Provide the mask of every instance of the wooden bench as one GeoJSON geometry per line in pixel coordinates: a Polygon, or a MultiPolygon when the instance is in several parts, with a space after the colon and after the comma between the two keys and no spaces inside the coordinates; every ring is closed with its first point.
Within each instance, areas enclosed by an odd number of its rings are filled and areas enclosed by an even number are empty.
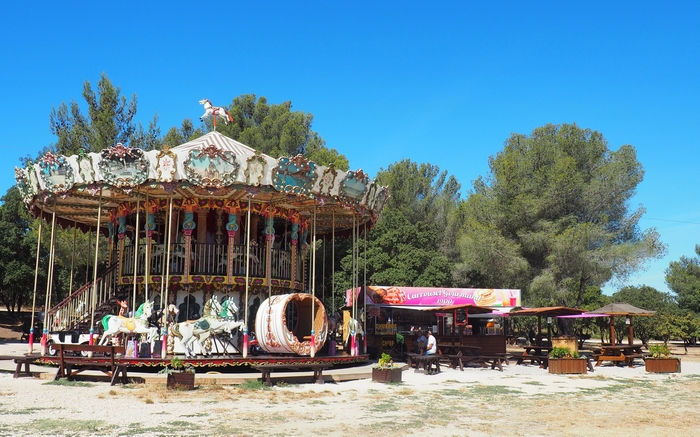
{"type": "Polygon", "coordinates": [[[125,354],[125,348],[122,346],[104,345],[105,346],[95,345],[65,344],[57,343],[52,346],[57,350],[59,357],[59,368],[54,379],[64,378],[71,379],[76,375],[86,370],[98,370],[108,375],[111,379],[111,385],[115,385],[118,375],[121,374],[121,383],[127,383],[127,365],[123,364],[118,364],[115,360],[116,354],[125,354]],[[109,360],[92,357],[71,356],[67,357],[65,352],[86,353],[98,353],[109,354],[109,360]]]}
{"type": "Polygon", "coordinates": [[[477,360],[483,367],[487,367],[490,365],[492,370],[497,367],[499,371],[503,371],[502,364],[507,362],[506,356],[500,355],[495,355],[489,356],[483,355],[479,355],[477,360]]]}
{"type": "Polygon", "coordinates": [[[449,364],[450,368],[454,368],[454,369],[458,368],[462,371],[464,370],[463,366],[463,362],[462,360],[463,354],[460,352],[456,354],[445,355],[445,354],[441,355],[442,359],[447,361],[449,364]]]}
{"type": "Polygon", "coordinates": [[[29,377],[33,376],[30,370],[30,365],[35,363],[40,357],[25,356],[23,357],[18,357],[14,358],[14,362],[16,365],[16,369],[13,377],[18,378],[21,376],[29,376],[29,377]],[[22,372],[22,367],[24,367],[24,372],[22,372]]]}
{"type": "Polygon", "coordinates": [[[538,365],[543,368],[548,368],[548,356],[536,355],[532,355],[517,353],[515,354],[510,354],[510,358],[516,361],[516,364],[521,365],[527,362],[534,365],[538,365]]]}
{"type": "Polygon", "coordinates": [[[407,363],[409,367],[413,367],[414,363],[416,366],[416,370],[419,370],[421,366],[422,366],[426,373],[433,373],[433,367],[435,368],[434,373],[438,373],[441,371],[440,366],[440,362],[442,355],[438,354],[423,355],[412,353],[407,353],[407,363]]]}
{"type": "Polygon", "coordinates": [[[313,381],[318,384],[324,384],[324,379],[322,374],[323,370],[333,367],[329,364],[309,364],[301,363],[299,364],[272,364],[256,365],[251,366],[262,373],[261,378],[264,383],[269,386],[271,385],[271,374],[273,371],[286,370],[292,370],[309,369],[313,370],[313,381]]]}

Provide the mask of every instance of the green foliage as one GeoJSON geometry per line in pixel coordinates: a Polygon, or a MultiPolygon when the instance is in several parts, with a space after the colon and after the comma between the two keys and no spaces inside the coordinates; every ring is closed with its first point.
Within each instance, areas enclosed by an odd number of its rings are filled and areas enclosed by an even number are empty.
{"type": "Polygon", "coordinates": [[[683,311],[672,313],[663,313],[659,316],[657,332],[658,334],[657,338],[667,342],[673,339],[682,339],[685,345],[696,344],[698,336],[700,336],[700,318],[698,315],[688,311],[683,311]]]}
{"type": "MultiPolygon", "coordinates": [[[[292,105],[290,101],[275,105],[270,105],[265,97],[256,98],[255,94],[246,94],[235,98],[228,109],[234,121],[228,125],[221,123],[217,123],[217,130],[224,134],[272,157],[294,156],[303,151],[306,158],[322,165],[334,165],[337,169],[346,170],[350,167],[347,158],[334,149],[328,149],[325,142],[318,133],[311,129],[313,114],[291,110],[292,105]]],[[[214,123],[211,119],[207,119],[206,124],[214,123]]]]}
{"type": "Polygon", "coordinates": [[[695,245],[695,253],[699,256],[691,257],[681,256],[680,260],[671,262],[666,271],[666,281],[670,289],[677,294],[678,305],[680,309],[684,309],[700,313],[700,245],[695,245]]]}
{"type": "Polygon", "coordinates": [[[617,151],[609,151],[606,139],[598,132],[568,124],[554,125],[550,124],[534,130],[529,136],[514,134],[507,140],[503,151],[490,159],[490,175],[475,181],[471,195],[462,207],[461,216],[465,217],[458,242],[462,260],[462,276],[477,280],[481,286],[523,289],[526,302],[530,305],[556,305],[581,306],[587,287],[602,286],[612,279],[623,281],[650,259],[662,256],[666,249],[655,229],[641,231],[637,225],[645,209],[629,210],[628,204],[644,174],[633,146],[623,146],[617,151]]]}
{"type": "MultiPolygon", "coordinates": [[[[20,310],[22,305],[31,304],[34,285],[34,278],[36,254],[36,239],[29,230],[33,221],[27,212],[17,188],[12,186],[1,199],[3,203],[0,207],[0,302],[13,317],[20,310]]],[[[44,278],[43,271],[40,278],[44,278]]]]}
{"type": "Polygon", "coordinates": [[[558,347],[553,347],[549,355],[550,359],[573,358],[580,358],[576,351],[572,352],[570,348],[557,346],[558,347]]]}
{"type": "MultiPolygon", "coordinates": [[[[121,91],[119,87],[115,87],[104,72],[97,83],[97,93],[93,90],[89,81],[84,81],[82,94],[87,106],[87,115],[83,114],[77,102],[71,101],[70,106],[64,102],[57,109],[53,108],[50,115],[50,131],[57,136],[57,141],[53,146],[57,153],[67,155],[77,154],[80,149],[92,152],[98,152],[103,149],[113,147],[119,142],[129,146],[137,130],[133,123],[133,119],[137,111],[137,99],[135,93],[127,103],[126,97],[120,95],[121,91]]],[[[135,146],[152,145],[154,136],[159,136],[156,115],[145,133],[141,126],[139,130],[141,144],[135,146]]]]}
{"type": "Polygon", "coordinates": [[[656,344],[649,345],[649,351],[653,358],[666,358],[670,356],[670,351],[668,347],[665,343],[660,343],[656,344]]]}
{"type": "MultiPolygon", "coordinates": [[[[675,311],[677,307],[672,296],[667,293],[661,292],[650,286],[632,286],[622,288],[611,296],[612,302],[625,302],[640,308],[658,311],[654,316],[632,317],[633,328],[635,337],[640,339],[645,343],[654,338],[661,338],[661,333],[659,329],[662,315],[671,313],[675,311]]],[[[624,317],[617,317],[615,320],[617,332],[620,340],[626,335],[627,331],[624,317]]]]}
{"type": "Polygon", "coordinates": [[[391,369],[395,367],[394,362],[393,364],[393,359],[390,354],[384,353],[383,352],[376,366],[375,367],[379,369],[391,369]]]}

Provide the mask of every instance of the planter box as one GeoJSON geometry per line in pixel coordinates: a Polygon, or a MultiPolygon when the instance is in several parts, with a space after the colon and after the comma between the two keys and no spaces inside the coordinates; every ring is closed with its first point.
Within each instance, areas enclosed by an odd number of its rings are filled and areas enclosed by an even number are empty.
{"type": "Polygon", "coordinates": [[[584,358],[566,358],[554,359],[550,358],[548,361],[548,367],[549,373],[556,374],[587,374],[587,360],[584,358]]]}
{"type": "Polygon", "coordinates": [[[564,347],[569,348],[572,353],[578,353],[578,342],[576,336],[562,336],[558,337],[551,338],[552,347],[564,347]]]}
{"type": "Polygon", "coordinates": [[[394,369],[372,369],[372,380],[382,382],[402,382],[402,368],[396,368],[394,369]]]}
{"type": "Polygon", "coordinates": [[[647,372],[658,373],[681,373],[681,363],[680,358],[645,358],[645,368],[647,372]]]}
{"type": "Polygon", "coordinates": [[[167,375],[167,389],[179,389],[194,390],[195,373],[187,372],[183,372],[179,373],[174,373],[167,375]]]}

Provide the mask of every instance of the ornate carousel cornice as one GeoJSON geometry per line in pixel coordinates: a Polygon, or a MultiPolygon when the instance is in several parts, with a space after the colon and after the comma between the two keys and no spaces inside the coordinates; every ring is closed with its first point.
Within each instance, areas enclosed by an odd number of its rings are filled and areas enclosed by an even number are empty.
{"type": "Polygon", "coordinates": [[[147,151],[118,144],[99,153],[89,153],[82,150],[77,155],[65,156],[49,152],[24,168],[15,168],[15,180],[22,196],[34,215],[52,213],[55,207],[57,216],[72,220],[84,219],[83,224],[95,226],[97,209],[101,204],[103,211],[125,204],[144,203],[146,199],[153,200],[162,210],[172,198],[174,207],[180,207],[184,198],[195,199],[206,204],[205,208],[224,209],[227,202],[240,202],[241,207],[251,199],[253,203],[274,205],[280,216],[293,211],[308,219],[316,208],[320,225],[326,227],[335,213],[337,226],[346,227],[351,220],[344,220],[343,216],[357,216],[364,223],[372,225],[378,218],[388,198],[388,190],[370,179],[363,170],[341,171],[332,166],[320,166],[301,155],[273,159],[217,132],[212,132],[197,139],[173,148],[166,146],[161,151],[147,151]]]}

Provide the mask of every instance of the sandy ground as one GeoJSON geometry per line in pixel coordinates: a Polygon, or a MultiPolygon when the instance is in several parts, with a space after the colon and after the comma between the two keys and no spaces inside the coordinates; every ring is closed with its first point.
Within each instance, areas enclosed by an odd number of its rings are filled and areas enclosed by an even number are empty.
{"type": "MultiPolygon", "coordinates": [[[[410,369],[403,371],[403,383],[383,384],[368,379],[326,384],[278,384],[268,389],[255,381],[240,385],[202,385],[190,392],[166,390],[164,384],[134,384],[111,387],[107,382],[76,382],[62,385],[36,378],[13,378],[10,373],[0,373],[0,436],[375,436],[429,435],[434,436],[489,436],[500,435],[531,436],[626,436],[644,433],[659,436],[700,436],[697,404],[700,397],[700,351],[690,348],[688,356],[680,347],[674,351],[682,358],[682,374],[647,374],[642,364],[633,368],[605,365],[586,375],[576,376],[552,375],[536,366],[508,365],[503,372],[482,368],[446,369],[434,376],[410,369]]],[[[0,344],[0,355],[26,350],[26,345],[11,342],[0,344]]]]}

